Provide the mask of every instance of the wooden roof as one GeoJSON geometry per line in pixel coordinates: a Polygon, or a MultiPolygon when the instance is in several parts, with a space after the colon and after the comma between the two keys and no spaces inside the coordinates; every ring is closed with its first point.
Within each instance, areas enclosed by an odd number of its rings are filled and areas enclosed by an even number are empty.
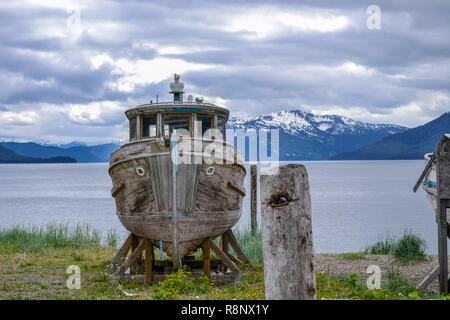
{"type": "Polygon", "coordinates": [[[159,113],[199,113],[203,113],[216,114],[222,116],[228,121],[229,111],[227,108],[221,107],[211,103],[203,103],[185,102],[181,103],[165,102],[161,102],[159,103],[153,103],[140,105],[134,108],[126,110],[125,113],[128,119],[140,115],[159,113]]]}

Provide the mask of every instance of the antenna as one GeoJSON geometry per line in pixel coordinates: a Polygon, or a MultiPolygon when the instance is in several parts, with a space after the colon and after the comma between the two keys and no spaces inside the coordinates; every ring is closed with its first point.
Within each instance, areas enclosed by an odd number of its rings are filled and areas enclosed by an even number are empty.
{"type": "Polygon", "coordinates": [[[203,103],[203,97],[196,97],[195,101],[196,99],[196,103],[200,104],[203,103]]]}
{"type": "Polygon", "coordinates": [[[159,94],[157,94],[156,97],[156,103],[158,103],[159,94]]]}

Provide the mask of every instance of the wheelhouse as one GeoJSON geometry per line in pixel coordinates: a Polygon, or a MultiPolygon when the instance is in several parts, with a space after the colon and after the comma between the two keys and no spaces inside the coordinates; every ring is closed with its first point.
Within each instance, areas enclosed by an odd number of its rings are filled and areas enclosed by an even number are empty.
{"type": "Polygon", "coordinates": [[[183,107],[175,106],[168,103],[160,103],[154,104],[144,105],[126,112],[129,122],[129,142],[138,140],[168,137],[175,132],[178,135],[195,138],[214,139],[221,139],[225,140],[226,131],[225,126],[228,114],[225,110],[218,110],[216,106],[211,105],[207,109],[205,104],[198,106],[189,106],[183,103],[183,107]]]}
{"type": "Polygon", "coordinates": [[[129,122],[129,142],[147,139],[169,138],[171,134],[176,133],[178,136],[216,140],[220,139],[225,141],[226,137],[225,125],[228,119],[229,110],[210,103],[204,103],[202,99],[197,99],[193,103],[191,97],[188,102],[184,102],[182,91],[184,87],[183,83],[179,82],[176,74],[174,83],[171,83],[171,92],[174,96],[174,102],[151,103],[138,106],[125,112],[129,122]]]}

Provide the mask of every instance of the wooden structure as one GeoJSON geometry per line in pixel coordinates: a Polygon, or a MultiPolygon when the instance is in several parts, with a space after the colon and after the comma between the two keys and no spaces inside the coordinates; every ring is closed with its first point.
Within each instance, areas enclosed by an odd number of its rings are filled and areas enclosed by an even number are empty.
{"type": "MultiPolygon", "coordinates": [[[[211,238],[204,239],[200,247],[202,250],[203,261],[197,261],[194,256],[183,256],[182,264],[186,266],[191,273],[192,277],[197,278],[203,275],[207,276],[211,281],[218,282],[230,281],[235,283],[239,281],[241,276],[241,271],[237,265],[244,265],[253,270],[253,267],[239,246],[234,235],[230,229],[221,235],[222,246],[218,247],[211,238]],[[211,260],[210,250],[212,250],[220,260],[211,260]],[[230,254],[228,248],[229,244],[236,253],[237,257],[230,254]],[[227,238],[226,242],[222,241],[227,238]]],[[[112,261],[111,268],[114,273],[112,277],[120,276],[121,279],[133,279],[148,284],[155,283],[164,280],[166,275],[177,269],[176,263],[169,263],[155,260],[154,248],[155,246],[151,240],[146,238],[142,239],[131,233],[121,247],[112,261]],[[134,248],[132,244],[137,239],[138,245],[134,248]],[[142,255],[146,258],[142,261],[142,255]]]]}
{"type": "Polygon", "coordinates": [[[233,245],[231,229],[241,217],[242,200],[246,193],[243,185],[246,172],[242,154],[236,151],[233,146],[225,142],[225,126],[229,113],[228,109],[209,103],[205,103],[201,100],[183,102],[184,84],[179,81],[179,75],[175,75],[175,79],[170,85],[171,93],[175,96],[173,102],[162,102],[141,105],[125,112],[130,124],[130,141],[111,154],[109,172],[113,185],[111,193],[115,200],[117,217],[131,234],[122,247],[114,261],[116,265],[131,247],[132,253],[116,272],[121,273],[142,261],[142,253],[145,249],[147,268],[152,256],[152,247],[161,245],[163,251],[172,258],[174,269],[179,268],[187,259],[183,258],[201,247],[208,253],[210,248],[219,256],[228,269],[235,270],[236,266],[227,254],[228,243],[233,245]],[[214,245],[211,240],[219,236],[227,238],[222,249],[214,245]]]}
{"type": "Polygon", "coordinates": [[[313,245],[311,215],[311,204],[308,175],[305,167],[299,164],[290,164],[277,168],[273,168],[261,174],[261,189],[260,193],[262,203],[261,216],[265,287],[266,299],[270,300],[274,299],[278,300],[295,299],[309,300],[317,298],[315,275],[313,261],[313,245]],[[278,170],[278,174],[274,173],[278,170]]]}
{"type": "Polygon", "coordinates": [[[450,238],[450,220],[447,211],[450,207],[450,135],[446,134],[440,141],[413,189],[415,193],[423,181],[425,191],[431,194],[431,199],[436,202],[431,204],[436,208],[436,220],[438,227],[438,244],[439,266],[432,271],[417,287],[424,288],[430,284],[436,277],[439,277],[440,291],[443,294],[449,294],[450,279],[448,275],[448,257],[447,238],[450,238]],[[436,182],[427,179],[430,171],[434,169],[436,173],[436,182]]]}

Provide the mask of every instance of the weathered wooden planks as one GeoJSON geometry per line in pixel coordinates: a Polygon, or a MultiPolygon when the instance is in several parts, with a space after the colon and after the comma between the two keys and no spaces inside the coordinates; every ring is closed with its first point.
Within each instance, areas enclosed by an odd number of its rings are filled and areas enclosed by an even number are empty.
{"type": "Polygon", "coordinates": [[[115,199],[117,212],[125,214],[131,214],[141,212],[150,212],[154,210],[154,199],[151,181],[149,175],[149,167],[147,159],[139,159],[120,164],[110,171],[113,184],[112,193],[115,199]]]}
{"type": "Polygon", "coordinates": [[[440,292],[446,295],[449,291],[448,276],[448,253],[447,240],[448,236],[447,229],[447,208],[450,208],[450,200],[444,199],[438,199],[438,205],[437,209],[439,214],[438,227],[438,249],[440,272],[439,274],[440,292]]]}
{"type": "Polygon", "coordinates": [[[172,185],[172,167],[170,154],[165,154],[163,155],[155,156],[150,159],[149,160],[151,170],[150,171],[150,177],[152,185],[154,191],[154,195],[156,204],[156,212],[172,212],[172,194],[173,190],[172,185]]]}
{"type": "MultiPolygon", "coordinates": [[[[448,254],[447,239],[450,238],[450,218],[446,211],[450,208],[450,135],[444,135],[436,147],[434,152],[414,187],[413,190],[415,192],[435,162],[436,166],[436,181],[437,183],[435,197],[436,195],[436,219],[438,227],[438,245],[439,267],[435,268],[418,287],[425,287],[438,275],[439,277],[440,291],[443,295],[449,292],[450,279],[448,277],[448,254]]],[[[434,190],[430,188],[431,192],[434,190]]]]}
{"type": "MultiPolygon", "coordinates": [[[[217,164],[212,161],[203,160],[202,164],[179,164],[176,171],[173,170],[170,149],[161,138],[133,142],[125,145],[111,155],[110,168],[109,172],[113,181],[113,188],[119,220],[132,233],[142,238],[147,238],[155,242],[162,240],[166,252],[170,255],[174,255],[174,249],[167,249],[169,244],[174,245],[174,235],[178,240],[178,251],[181,257],[197,248],[192,249],[192,245],[199,245],[205,238],[219,236],[232,227],[239,220],[241,213],[242,199],[246,192],[243,186],[245,175],[245,170],[242,165],[232,164],[217,164]],[[174,222],[173,215],[175,211],[177,215],[177,227],[172,226],[174,222]]],[[[222,147],[227,154],[227,158],[236,159],[237,152],[226,143],[217,142],[216,147],[222,147]]],[[[208,141],[200,141],[202,151],[209,146],[208,141]]],[[[221,153],[214,153],[217,149],[209,155],[210,160],[219,157],[221,153]]],[[[188,139],[187,143],[195,143],[194,139],[188,139]]]]}
{"type": "MultiPolygon", "coordinates": [[[[203,239],[209,236],[213,237],[218,236],[230,229],[239,219],[241,215],[241,211],[229,211],[225,212],[192,212],[194,213],[179,212],[179,242],[199,239],[203,239]]],[[[131,232],[141,237],[155,240],[172,241],[171,230],[171,212],[165,213],[146,213],[130,215],[125,215],[119,214],[117,215],[122,224],[131,232]]]]}
{"type": "Polygon", "coordinates": [[[193,212],[195,208],[195,203],[197,196],[197,188],[199,173],[202,165],[190,164],[178,164],[177,181],[177,190],[180,190],[177,194],[177,207],[179,211],[186,212],[193,212]]]}
{"type": "Polygon", "coordinates": [[[447,209],[450,208],[450,139],[448,136],[444,135],[436,151],[436,166],[437,188],[437,209],[438,231],[438,248],[440,272],[439,277],[440,281],[440,292],[447,295],[449,291],[448,268],[448,245],[447,247],[448,231],[447,229],[448,225],[447,209]]]}
{"type": "Polygon", "coordinates": [[[243,195],[241,191],[229,187],[228,182],[233,181],[233,184],[239,185],[241,190],[243,189],[243,184],[245,176],[245,171],[240,165],[209,165],[203,164],[199,173],[195,211],[200,212],[209,212],[232,211],[240,210],[242,206],[242,199],[243,195]],[[207,174],[212,171],[214,172],[209,175],[207,174]],[[207,170],[211,167],[210,171],[207,170]]]}
{"type": "Polygon", "coordinates": [[[450,199],[450,138],[443,136],[441,144],[437,151],[436,162],[437,187],[438,195],[440,199],[450,199]]]}
{"type": "Polygon", "coordinates": [[[278,174],[261,175],[261,187],[260,192],[262,204],[261,209],[261,216],[265,287],[266,299],[282,299],[317,299],[313,258],[313,243],[311,217],[311,205],[308,175],[304,166],[296,164],[278,167],[278,174]]]}

